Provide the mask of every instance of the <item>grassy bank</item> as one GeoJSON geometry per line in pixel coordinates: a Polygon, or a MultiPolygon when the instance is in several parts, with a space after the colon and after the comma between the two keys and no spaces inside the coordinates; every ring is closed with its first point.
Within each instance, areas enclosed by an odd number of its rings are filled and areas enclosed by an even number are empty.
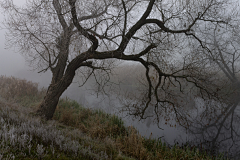
{"type": "MultiPolygon", "coordinates": [[[[144,160],[165,159],[213,159],[205,154],[199,153],[197,149],[182,148],[175,146],[171,148],[167,146],[159,140],[145,138],[140,135],[134,127],[126,127],[121,119],[114,115],[110,115],[101,110],[92,110],[79,105],[77,102],[65,98],[60,100],[53,118],[53,120],[47,121],[42,120],[34,114],[46,91],[45,89],[39,90],[37,84],[12,77],[0,76],[0,159],[70,159],[110,159],[123,160],[140,159],[144,160]]],[[[220,156],[214,159],[222,159],[220,156]]]]}

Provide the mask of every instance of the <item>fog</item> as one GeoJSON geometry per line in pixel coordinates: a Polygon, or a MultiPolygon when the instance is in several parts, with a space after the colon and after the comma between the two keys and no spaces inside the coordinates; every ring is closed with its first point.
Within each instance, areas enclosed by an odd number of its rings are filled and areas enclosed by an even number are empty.
{"type": "MultiPolygon", "coordinates": [[[[30,68],[29,68],[25,62],[25,59],[18,53],[12,48],[10,49],[6,49],[5,43],[6,43],[5,37],[6,31],[7,31],[2,23],[4,19],[4,15],[3,17],[1,10],[0,13],[0,38],[1,36],[0,45],[0,74],[3,75],[9,76],[13,76],[18,74],[18,72],[25,71],[29,71],[32,69],[30,68]]],[[[13,2],[19,5],[24,5],[25,0],[16,0],[13,2]]],[[[31,73],[30,71],[29,73],[31,73]]]]}
{"type": "MultiPolygon", "coordinates": [[[[19,53],[17,49],[11,48],[7,48],[5,44],[6,44],[6,42],[5,35],[7,31],[2,23],[4,21],[4,17],[1,11],[0,12],[0,38],[1,36],[0,45],[0,75],[10,76],[14,76],[20,78],[39,83],[40,88],[41,87],[45,86],[46,87],[50,82],[51,78],[51,74],[50,72],[38,74],[36,70],[28,65],[28,62],[26,62],[23,56],[19,53]]],[[[15,0],[12,2],[18,6],[24,5],[26,1],[27,0],[15,0]]]]}
{"type": "Polygon", "coordinates": [[[12,75],[17,74],[18,71],[23,70],[30,70],[29,66],[28,68],[27,66],[24,59],[20,54],[16,53],[12,50],[9,50],[5,49],[5,45],[4,44],[5,40],[4,36],[5,32],[4,31],[6,30],[0,30],[0,35],[1,39],[0,44],[0,71],[1,75],[5,75],[8,76],[12,75]]]}

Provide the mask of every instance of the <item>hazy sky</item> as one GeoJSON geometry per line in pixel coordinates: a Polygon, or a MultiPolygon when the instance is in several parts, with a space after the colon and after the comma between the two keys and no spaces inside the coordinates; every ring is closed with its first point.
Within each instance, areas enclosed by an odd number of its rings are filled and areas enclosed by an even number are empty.
{"type": "MultiPolygon", "coordinates": [[[[16,74],[17,71],[24,69],[28,69],[29,68],[25,65],[25,61],[24,59],[20,54],[13,51],[13,49],[5,49],[5,35],[6,29],[1,29],[0,32],[0,38],[1,36],[0,45],[0,75],[7,75],[7,76],[16,74]]],[[[19,4],[24,4],[25,0],[14,0],[14,3],[19,4]]],[[[1,27],[5,27],[2,24],[3,18],[4,18],[1,11],[0,13],[0,17],[1,27]]],[[[0,0],[1,1],[3,0],[0,0]]]]}
{"type": "MultiPolygon", "coordinates": [[[[13,76],[26,79],[29,80],[40,83],[40,86],[47,85],[45,84],[50,82],[50,73],[44,74],[38,74],[37,71],[33,72],[31,68],[27,65],[27,63],[22,55],[16,52],[13,48],[9,49],[5,49],[5,34],[7,30],[5,29],[1,29],[1,28],[5,27],[1,24],[4,19],[2,12],[0,11],[0,38],[1,36],[0,43],[0,75],[13,76]]],[[[13,0],[14,4],[18,5],[24,5],[26,1],[27,0],[13,0]]],[[[2,0],[0,0],[0,1],[4,1],[2,0]]]]}
{"type": "MultiPolygon", "coordinates": [[[[10,75],[15,74],[16,71],[25,67],[25,64],[24,59],[20,54],[16,53],[13,52],[13,49],[5,49],[5,34],[6,30],[0,30],[0,38],[1,36],[0,45],[0,74],[3,75],[10,75]]],[[[1,22],[3,18],[1,14],[0,19],[1,22]]]]}

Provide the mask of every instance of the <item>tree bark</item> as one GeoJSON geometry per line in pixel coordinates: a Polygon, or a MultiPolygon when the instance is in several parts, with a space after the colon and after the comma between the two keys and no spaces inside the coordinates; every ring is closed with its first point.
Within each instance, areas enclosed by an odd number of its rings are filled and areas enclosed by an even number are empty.
{"type": "Polygon", "coordinates": [[[60,96],[55,96],[55,95],[51,93],[47,93],[40,105],[38,111],[37,109],[37,114],[44,118],[44,119],[49,120],[52,118],[58,103],[60,96]]]}
{"type": "Polygon", "coordinates": [[[56,83],[55,84],[53,80],[50,85],[51,86],[49,86],[46,94],[43,101],[41,103],[37,111],[37,114],[41,116],[43,118],[47,120],[53,119],[52,118],[58,103],[59,99],[64,91],[69,87],[72,82],[73,78],[74,78],[75,72],[70,75],[69,74],[65,74],[65,76],[56,83]]]}

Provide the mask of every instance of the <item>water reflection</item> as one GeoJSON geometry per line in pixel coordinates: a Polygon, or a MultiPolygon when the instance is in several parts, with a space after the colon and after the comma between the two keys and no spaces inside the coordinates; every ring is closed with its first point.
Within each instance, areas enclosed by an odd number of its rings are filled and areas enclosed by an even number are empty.
{"type": "Polygon", "coordinates": [[[219,151],[226,154],[229,158],[238,159],[240,158],[240,132],[239,128],[240,114],[239,105],[240,99],[234,99],[236,100],[227,105],[213,104],[209,108],[208,106],[204,108],[202,107],[201,111],[193,122],[191,126],[187,129],[190,134],[188,135],[191,137],[189,143],[196,146],[199,148],[203,148],[207,149],[209,153],[214,154],[218,154],[219,151]]]}

